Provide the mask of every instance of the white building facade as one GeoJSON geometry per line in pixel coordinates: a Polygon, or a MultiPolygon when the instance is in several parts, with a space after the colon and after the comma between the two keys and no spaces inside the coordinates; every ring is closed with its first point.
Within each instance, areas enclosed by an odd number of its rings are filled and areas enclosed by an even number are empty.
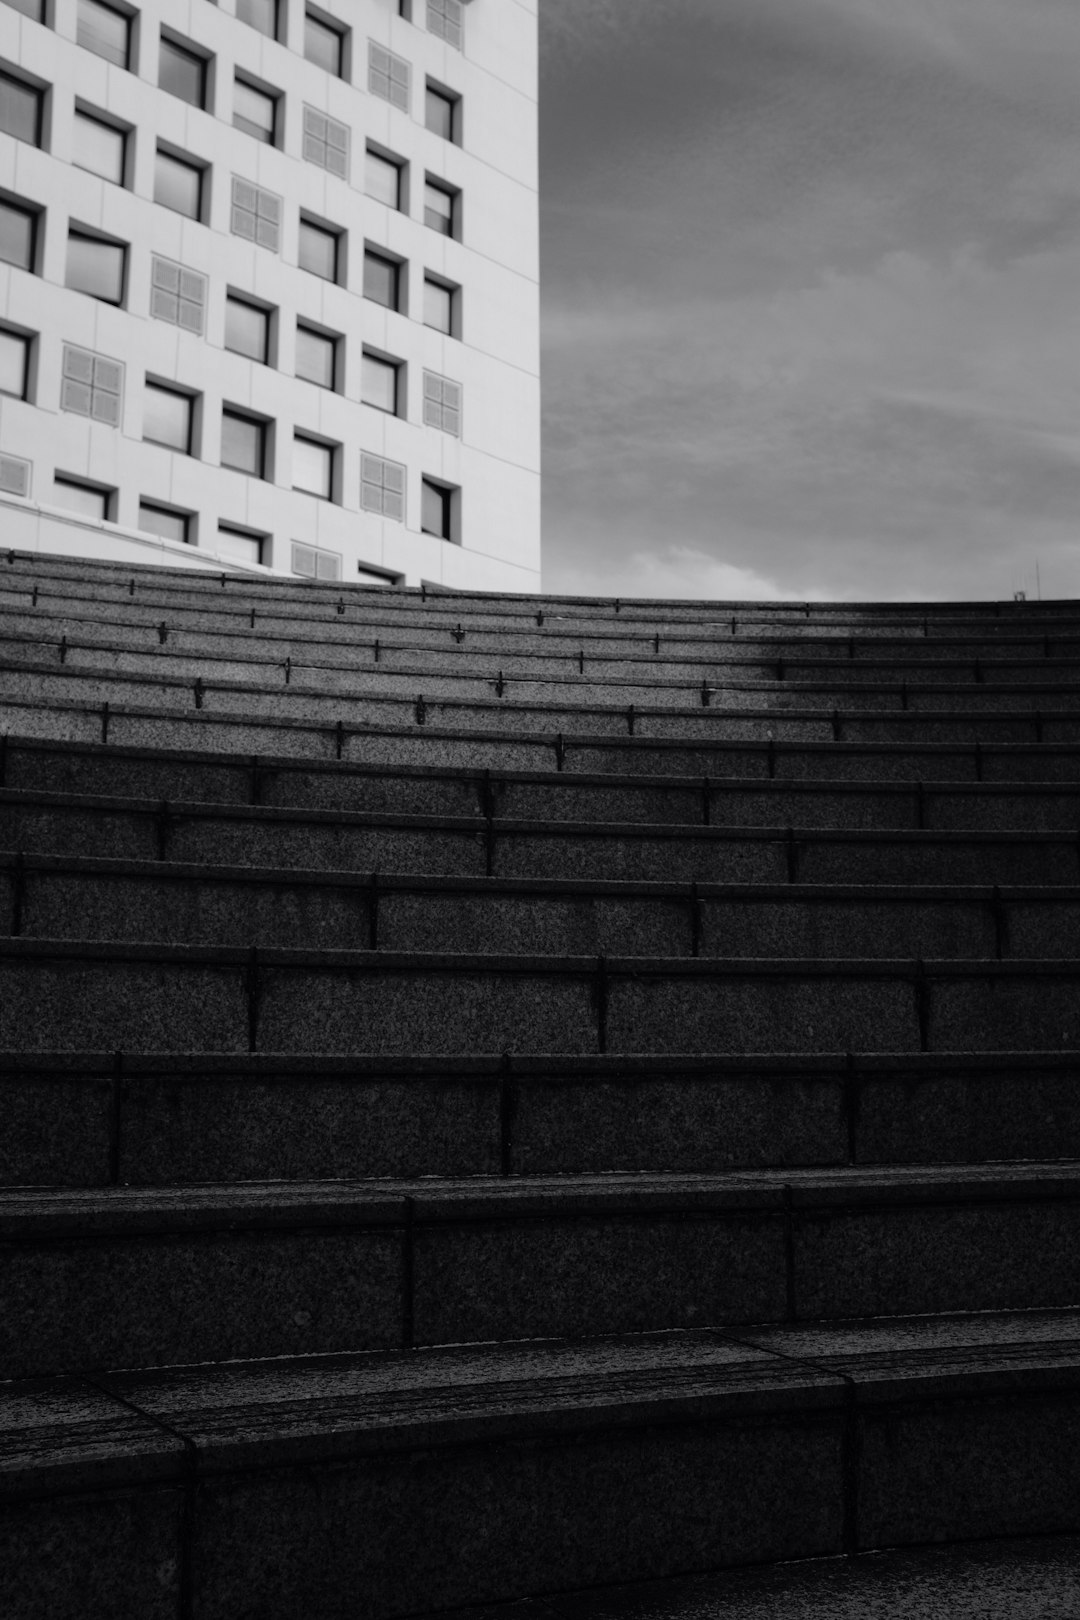
{"type": "Polygon", "coordinates": [[[361,582],[522,591],[539,589],[540,445],[537,156],[537,0],[53,0],[0,0],[0,544],[58,553],[361,582]]]}

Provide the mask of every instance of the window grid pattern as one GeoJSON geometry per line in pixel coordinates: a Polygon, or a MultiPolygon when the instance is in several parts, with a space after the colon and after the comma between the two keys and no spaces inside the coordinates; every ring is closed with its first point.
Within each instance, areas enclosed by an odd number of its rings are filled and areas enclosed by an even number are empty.
{"type": "Polygon", "coordinates": [[[464,9],[463,0],[427,0],[427,27],[429,32],[459,50],[463,50],[464,38],[464,9]]]}
{"type": "Polygon", "coordinates": [[[204,276],[166,259],[154,255],[152,262],[151,316],[201,336],[204,330],[207,283],[204,276]]]}
{"type": "Polygon", "coordinates": [[[341,580],[341,555],[333,552],[293,541],[291,548],[291,565],[293,573],[312,579],[329,580],[341,580]]]}
{"type": "Polygon", "coordinates": [[[305,105],[303,127],[303,158],[341,178],[348,178],[349,164],[349,131],[345,125],[312,107],[305,105]]]}
{"type": "Polygon", "coordinates": [[[410,94],[410,64],[374,41],[369,41],[368,89],[370,93],[388,101],[404,112],[409,112],[410,94]]]}
{"type": "Polygon", "coordinates": [[[362,452],[361,461],[361,506],[363,511],[375,513],[399,522],[405,522],[406,469],[403,465],[362,452]]]}
{"type": "Polygon", "coordinates": [[[461,423],[462,386],[440,375],[425,370],[423,378],[424,404],[424,424],[460,438],[461,423]]]}
{"type": "Polygon", "coordinates": [[[234,175],[232,181],[231,232],[273,252],[279,252],[282,211],[282,198],[234,175]]]}
{"type": "Polygon", "coordinates": [[[68,345],[64,345],[62,365],[61,410],[81,415],[114,427],[120,427],[124,374],[122,362],[68,345]]]}
{"type": "Polygon", "coordinates": [[[25,498],[29,496],[30,488],[31,463],[23,459],[0,454],[0,490],[25,498]]]}

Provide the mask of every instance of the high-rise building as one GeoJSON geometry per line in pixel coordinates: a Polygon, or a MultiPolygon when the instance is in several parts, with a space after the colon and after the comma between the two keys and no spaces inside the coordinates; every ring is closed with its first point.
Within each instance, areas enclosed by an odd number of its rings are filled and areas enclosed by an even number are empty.
{"type": "Polygon", "coordinates": [[[0,0],[0,543],[44,551],[334,579],[528,591],[539,585],[539,373],[537,154],[537,0],[34,0],[0,0]]]}

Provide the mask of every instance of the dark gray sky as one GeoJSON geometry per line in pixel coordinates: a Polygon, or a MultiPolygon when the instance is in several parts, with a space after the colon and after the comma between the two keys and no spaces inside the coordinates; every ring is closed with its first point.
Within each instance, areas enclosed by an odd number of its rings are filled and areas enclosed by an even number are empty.
{"type": "Polygon", "coordinates": [[[1034,594],[1038,561],[1043,595],[1080,595],[1080,0],[540,0],[545,590],[614,594],[901,599],[1034,594]]]}

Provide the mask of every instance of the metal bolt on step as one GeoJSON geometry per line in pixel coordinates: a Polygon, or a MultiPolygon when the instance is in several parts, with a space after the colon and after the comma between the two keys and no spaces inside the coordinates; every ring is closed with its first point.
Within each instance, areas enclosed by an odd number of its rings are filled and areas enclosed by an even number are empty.
{"type": "Polygon", "coordinates": [[[201,709],[203,705],[204,685],[201,678],[197,678],[194,684],[194,701],[196,709],[201,709]]]}
{"type": "Polygon", "coordinates": [[[35,583],[32,589],[31,604],[34,608],[37,605],[39,593],[39,587],[37,583],[35,583]]]}
{"type": "Polygon", "coordinates": [[[290,685],[291,677],[292,664],[291,657],[287,657],[284,664],[285,684],[290,685]]]}
{"type": "Polygon", "coordinates": [[[59,648],[59,660],[62,665],[66,662],[67,650],[66,634],[62,636],[59,648]]]}

